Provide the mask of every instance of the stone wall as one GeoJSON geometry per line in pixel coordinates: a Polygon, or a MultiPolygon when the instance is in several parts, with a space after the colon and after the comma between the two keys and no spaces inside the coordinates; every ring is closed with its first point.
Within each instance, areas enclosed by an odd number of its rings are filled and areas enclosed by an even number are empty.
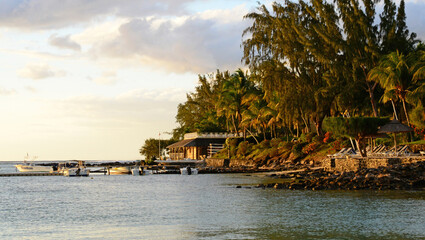
{"type": "Polygon", "coordinates": [[[323,167],[328,171],[337,171],[341,172],[348,171],[356,171],[363,168],[373,168],[386,167],[390,165],[412,163],[424,160],[421,158],[410,157],[404,158],[350,158],[341,158],[331,159],[329,158],[322,161],[323,167]]]}
{"type": "Polygon", "coordinates": [[[253,161],[241,159],[221,159],[207,158],[206,161],[207,166],[212,167],[249,167],[254,166],[252,162],[253,161]]]}

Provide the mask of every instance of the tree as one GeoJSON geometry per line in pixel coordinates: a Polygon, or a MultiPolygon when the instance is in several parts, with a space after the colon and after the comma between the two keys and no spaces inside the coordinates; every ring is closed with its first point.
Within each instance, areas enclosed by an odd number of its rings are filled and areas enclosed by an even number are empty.
{"type": "Polygon", "coordinates": [[[180,126],[173,130],[173,139],[181,139],[185,133],[192,132],[221,132],[226,130],[224,117],[218,117],[215,106],[219,97],[224,79],[229,78],[229,73],[217,71],[216,75],[203,76],[199,75],[199,85],[195,88],[195,92],[187,94],[187,99],[185,103],[178,105],[176,120],[179,125],[180,126]]]}
{"type": "Polygon", "coordinates": [[[240,133],[241,124],[242,118],[242,112],[248,107],[243,102],[243,98],[248,94],[254,89],[254,85],[244,73],[240,68],[233,74],[228,78],[223,81],[222,89],[219,95],[218,101],[216,103],[217,116],[224,116],[227,121],[227,129],[235,133],[240,133]]]}
{"type": "Polygon", "coordinates": [[[145,160],[150,160],[154,158],[156,159],[160,159],[160,158],[159,154],[166,150],[166,147],[176,142],[176,140],[172,139],[166,139],[162,140],[151,138],[147,139],[146,138],[144,145],[140,148],[139,153],[144,156],[145,156],[145,160]]]}
{"type": "MultiPolygon", "coordinates": [[[[414,64],[415,59],[411,56],[407,57],[397,51],[398,52],[393,52],[383,57],[378,66],[371,70],[369,74],[369,80],[374,81],[380,84],[385,90],[385,92],[382,98],[383,102],[399,100],[402,102],[405,115],[407,123],[410,125],[410,123],[406,106],[406,99],[407,95],[413,87],[413,80],[412,82],[413,75],[411,66],[414,64]]],[[[396,112],[393,113],[396,115],[396,112]]]]}
{"type": "Polygon", "coordinates": [[[332,117],[324,119],[324,128],[329,132],[331,132],[336,135],[355,138],[360,152],[362,157],[366,157],[367,155],[364,142],[366,137],[370,135],[376,134],[379,126],[385,125],[390,120],[387,118],[363,117],[352,117],[348,118],[340,117],[332,117]]]}

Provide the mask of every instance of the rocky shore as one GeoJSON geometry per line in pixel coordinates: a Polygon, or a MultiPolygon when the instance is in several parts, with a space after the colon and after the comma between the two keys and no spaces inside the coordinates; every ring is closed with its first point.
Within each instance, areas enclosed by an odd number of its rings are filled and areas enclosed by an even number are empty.
{"type": "Polygon", "coordinates": [[[373,190],[425,190],[425,161],[420,162],[400,165],[392,165],[387,167],[383,167],[366,169],[362,169],[355,172],[328,172],[321,169],[311,170],[307,168],[305,171],[286,174],[272,174],[271,176],[275,182],[264,184],[259,184],[257,188],[269,188],[282,189],[299,190],[303,189],[308,190],[360,190],[364,189],[373,190]]]}

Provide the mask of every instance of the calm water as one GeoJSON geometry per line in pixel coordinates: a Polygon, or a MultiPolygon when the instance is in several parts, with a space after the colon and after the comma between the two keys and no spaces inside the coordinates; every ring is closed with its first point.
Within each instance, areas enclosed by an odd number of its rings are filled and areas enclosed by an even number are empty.
{"type": "MultiPolygon", "coordinates": [[[[386,192],[359,191],[355,192],[335,191],[292,191],[268,189],[236,189],[235,185],[254,184],[262,182],[264,178],[239,174],[223,175],[182,176],[178,175],[116,176],[95,175],[87,178],[47,177],[0,177],[0,239],[192,239],[425,239],[425,192],[390,191],[386,192]]],[[[13,169],[5,165],[0,165],[0,172],[13,169]]]]}

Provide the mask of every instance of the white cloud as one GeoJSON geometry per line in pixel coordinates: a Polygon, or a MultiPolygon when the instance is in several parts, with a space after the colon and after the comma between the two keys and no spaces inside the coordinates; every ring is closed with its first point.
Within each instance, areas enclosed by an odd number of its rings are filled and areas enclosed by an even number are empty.
{"type": "Polygon", "coordinates": [[[425,14],[424,16],[425,8],[425,2],[423,1],[418,1],[414,2],[406,2],[406,8],[405,6],[407,19],[407,25],[410,32],[415,32],[422,41],[425,41],[425,27],[424,29],[425,21],[425,14]]]}
{"type": "Polygon", "coordinates": [[[92,54],[97,57],[126,58],[134,58],[146,65],[151,65],[163,68],[171,72],[175,72],[179,73],[186,72],[203,73],[213,71],[217,69],[228,69],[233,70],[240,66],[240,60],[243,52],[240,48],[242,31],[247,27],[247,22],[242,20],[246,10],[240,6],[232,10],[208,11],[208,15],[199,14],[178,19],[180,21],[166,20],[159,21],[155,18],[133,19],[121,25],[119,29],[119,35],[113,39],[95,44],[92,50],[92,54]]]}
{"type": "Polygon", "coordinates": [[[180,14],[184,12],[186,4],[195,0],[146,0],[142,1],[138,0],[77,0],[69,1],[47,0],[40,1],[38,0],[2,0],[0,4],[0,26],[13,27],[27,29],[55,29],[82,23],[112,15],[126,17],[143,17],[155,14],[160,15],[165,15],[180,14]]]}
{"type": "Polygon", "coordinates": [[[81,51],[81,46],[70,38],[70,35],[60,37],[55,34],[49,37],[49,44],[56,47],[60,48],[69,49],[76,51],[81,51]]]}
{"type": "Polygon", "coordinates": [[[0,87],[0,96],[4,96],[9,95],[16,94],[16,90],[12,89],[6,89],[2,87],[0,87]]]}
{"type": "Polygon", "coordinates": [[[44,63],[39,63],[41,64],[30,64],[28,65],[24,68],[18,71],[18,76],[25,78],[29,78],[34,80],[38,80],[47,78],[56,77],[62,77],[66,75],[66,74],[67,73],[62,70],[57,70],[53,69],[48,65],[44,63]]]}
{"type": "Polygon", "coordinates": [[[92,80],[96,83],[102,85],[111,85],[115,84],[117,80],[116,73],[117,72],[110,71],[106,71],[102,73],[101,76],[94,79],[92,80]]]}

